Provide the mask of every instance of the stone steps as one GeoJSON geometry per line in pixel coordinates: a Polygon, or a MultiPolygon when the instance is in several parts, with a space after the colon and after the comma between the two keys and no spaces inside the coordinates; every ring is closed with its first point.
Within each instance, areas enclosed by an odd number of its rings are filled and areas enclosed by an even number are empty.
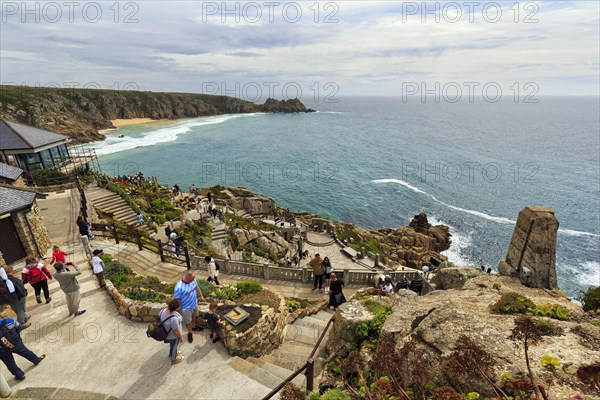
{"type": "MultiPolygon", "coordinates": [[[[230,362],[230,366],[269,388],[273,388],[277,386],[294,372],[305,364],[324,328],[333,313],[324,310],[312,316],[308,316],[297,320],[291,325],[287,327],[284,333],[284,340],[281,346],[270,353],[257,358],[249,357],[246,361],[237,357],[230,362]]],[[[326,360],[325,343],[326,337],[313,357],[315,361],[315,378],[321,373],[325,365],[326,360]]],[[[306,385],[306,376],[302,373],[291,382],[302,388],[306,385]]]]}
{"type": "Polygon", "coordinates": [[[118,398],[107,394],[61,388],[51,387],[30,387],[17,390],[16,392],[13,392],[10,398],[19,399],[34,399],[57,400],[62,400],[66,399],[73,400],[118,400],[118,398]]]}
{"type": "Polygon", "coordinates": [[[97,188],[86,191],[86,194],[94,207],[104,213],[110,214],[118,220],[128,225],[137,225],[137,216],[135,211],[118,195],[105,189],[97,188]]]}

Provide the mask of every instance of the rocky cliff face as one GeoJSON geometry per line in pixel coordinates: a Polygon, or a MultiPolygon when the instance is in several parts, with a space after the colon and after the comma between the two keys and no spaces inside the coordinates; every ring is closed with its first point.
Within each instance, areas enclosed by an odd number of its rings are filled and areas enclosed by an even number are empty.
{"type": "Polygon", "coordinates": [[[284,101],[269,99],[262,105],[230,97],[210,95],[181,93],[163,93],[86,89],[40,88],[12,86],[2,85],[0,89],[0,118],[23,123],[72,137],[75,142],[85,142],[101,140],[105,137],[97,131],[114,127],[109,120],[136,118],[171,119],[233,113],[272,112],[292,113],[314,111],[306,108],[298,99],[284,101]]]}
{"type": "MultiPolygon", "coordinates": [[[[384,297],[374,296],[369,299],[392,307],[392,312],[384,322],[379,338],[392,336],[398,362],[409,358],[410,354],[405,352],[416,350],[421,353],[420,361],[431,376],[428,383],[435,387],[450,385],[447,374],[442,365],[456,349],[459,336],[464,335],[495,358],[490,377],[497,386],[504,386],[501,376],[508,376],[512,379],[527,379],[523,343],[509,339],[515,324],[515,314],[499,314],[491,310],[490,306],[497,302],[504,293],[515,292],[538,305],[559,305],[570,312],[568,320],[558,320],[545,317],[533,317],[537,320],[551,321],[556,324],[561,332],[556,336],[543,336],[540,342],[529,345],[529,356],[533,373],[538,383],[545,387],[549,399],[599,399],[600,392],[593,385],[585,384],[579,378],[582,369],[595,370],[600,369],[600,328],[592,323],[594,315],[584,313],[579,306],[569,301],[562,291],[530,288],[523,285],[516,279],[502,276],[475,273],[475,277],[462,282],[459,289],[437,290],[424,296],[418,296],[407,290],[400,290],[398,295],[384,297]],[[551,356],[561,364],[554,367],[542,366],[542,358],[551,356]],[[416,347],[404,346],[409,342],[416,347]]],[[[373,317],[361,300],[353,300],[339,307],[336,313],[332,332],[327,343],[328,353],[343,358],[350,349],[355,348],[358,338],[356,334],[358,325],[370,321],[373,317]]],[[[488,396],[493,396],[492,388],[481,379],[465,376],[464,384],[471,390],[476,390],[488,396]]],[[[366,360],[372,360],[367,351],[363,346],[361,352],[366,360]]],[[[467,366],[470,370],[475,371],[475,366],[467,366]]],[[[477,272],[474,268],[465,268],[477,272]]]]}
{"type": "Polygon", "coordinates": [[[376,242],[384,255],[386,264],[395,264],[418,269],[432,257],[444,261],[448,259],[439,252],[449,249],[451,243],[449,227],[441,225],[432,226],[428,222],[426,214],[422,213],[414,217],[409,226],[391,229],[387,228],[369,231],[356,227],[350,224],[337,224],[336,231],[352,231],[346,234],[358,242],[376,242]]]}

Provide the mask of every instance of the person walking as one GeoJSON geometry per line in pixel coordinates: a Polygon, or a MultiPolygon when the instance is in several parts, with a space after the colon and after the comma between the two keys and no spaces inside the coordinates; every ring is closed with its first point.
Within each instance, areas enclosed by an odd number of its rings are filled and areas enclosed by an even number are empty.
{"type": "Polygon", "coordinates": [[[61,250],[59,245],[54,244],[56,245],[53,245],[53,251],[52,258],[50,264],[52,265],[57,262],[67,263],[66,262],[66,256],[69,254],[66,252],[61,250]]]}
{"type": "Polygon", "coordinates": [[[23,283],[30,283],[34,289],[36,300],[38,304],[42,303],[40,294],[43,289],[45,299],[47,304],[52,300],[49,293],[48,284],[48,279],[52,280],[53,279],[52,275],[44,265],[44,264],[38,262],[36,258],[32,256],[28,256],[26,259],[26,265],[22,270],[22,279],[23,283]]]}
{"type": "Polygon", "coordinates": [[[330,274],[331,281],[329,295],[329,308],[335,309],[347,301],[343,293],[344,281],[336,277],[335,272],[330,274]]]}
{"type": "Polygon", "coordinates": [[[173,299],[168,303],[168,307],[164,309],[158,314],[161,322],[168,333],[168,334],[164,342],[169,343],[169,356],[171,360],[171,365],[177,364],[184,360],[185,357],[177,350],[179,344],[184,344],[183,337],[182,326],[183,318],[181,314],[182,310],[180,301],[177,299],[173,299]]]}
{"type": "Polygon", "coordinates": [[[14,376],[16,380],[21,380],[25,379],[25,372],[19,368],[15,361],[13,354],[17,354],[31,362],[36,366],[46,357],[45,354],[38,356],[26,347],[20,336],[21,327],[19,323],[11,318],[7,318],[0,321],[0,358],[7,368],[14,376]]]}
{"type": "Polygon", "coordinates": [[[82,274],[80,270],[75,264],[70,264],[74,269],[74,271],[67,271],[64,263],[58,262],[53,265],[56,271],[55,277],[65,295],[69,316],[72,316],[76,317],[86,312],[86,310],[79,310],[80,300],[81,302],[80,287],[76,277],[82,274]]]}
{"type": "Polygon", "coordinates": [[[208,265],[208,274],[209,276],[207,280],[210,282],[214,282],[216,286],[220,286],[219,279],[218,281],[219,272],[220,272],[218,268],[217,267],[215,260],[211,257],[209,256],[205,256],[204,260],[208,265]]]}
{"type": "Polygon", "coordinates": [[[328,257],[326,255],[323,260],[322,267],[323,265],[324,275],[324,280],[325,292],[329,292],[330,280],[330,275],[333,271],[334,269],[328,257]]]}
{"type": "Polygon", "coordinates": [[[79,215],[76,224],[78,225],[80,234],[82,236],[87,236],[89,240],[93,240],[94,238],[94,234],[90,231],[89,230],[89,225],[81,215],[79,215]]]}
{"type": "Polygon", "coordinates": [[[323,261],[320,257],[320,255],[318,252],[312,260],[311,260],[309,264],[312,268],[313,272],[314,282],[313,291],[320,290],[318,291],[322,292],[324,270],[322,265],[323,261]],[[317,287],[318,284],[318,289],[317,287]]]}
{"type": "Polygon", "coordinates": [[[193,343],[193,336],[192,331],[201,331],[204,329],[195,325],[198,314],[197,306],[199,297],[204,302],[204,297],[198,285],[193,272],[189,271],[183,277],[175,286],[173,297],[179,301],[181,305],[183,322],[187,329],[188,333],[188,342],[193,343]]]}
{"type": "Polygon", "coordinates": [[[97,279],[101,290],[103,288],[107,285],[105,283],[104,268],[104,264],[100,256],[104,251],[100,249],[93,250],[93,256],[91,261],[93,269],[93,272],[97,279]]]}
{"type": "Polygon", "coordinates": [[[12,310],[17,314],[17,318],[22,330],[27,328],[32,324],[28,322],[30,317],[26,312],[26,304],[27,290],[22,281],[13,275],[14,270],[12,266],[7,266],[4,268],[0,268],[0,278],[5,281],[8,292],[14,294],[13,296],[9,295],[6,302],[0,299],[0,303],[9,304],[12,310]],[[14,288],[14,292],[11,290],[10,283],[14,288]]]}
{"type": "Polygon", "coordinates": [[[140,227],[143,225],[143,215],[141,211],[140,209],[136,215],[136,220],[139,228],[140,227]]]}

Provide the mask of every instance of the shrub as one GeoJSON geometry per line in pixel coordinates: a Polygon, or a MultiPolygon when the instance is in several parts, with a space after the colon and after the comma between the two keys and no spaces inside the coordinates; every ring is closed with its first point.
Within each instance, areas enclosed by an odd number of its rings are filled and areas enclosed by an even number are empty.
{"type": "Polygon", "coordinates": [[[515,292],[508,292],[503,294],[499,300],[494,304],[490,306],[491,310],[498,313],[510,314],[515,313],[524,313],[533,310],[535,307],[535,305],[530,299],[515,292]]]}
{"type": "Polygon", "coordinates": [[[285,301],[288,308],[289,312],[293,312],[299,309],[301,305],[300,306],[300,302],[294,300],[288,299],[285,300],[285,301]]]}
{"type": "Polygon", "coordinates": [[[535,316],[543,316],[560,320],[569,320],[570,314],[568,310],[562,306],[549,304],[542,304],[536,306],[535,311],[535,316]]]}
{"type": "Polygon", "coordinates": [[[180,209],[175,209],[173,210],[169,210],[165,211],[165,218],[170,221],[173,220],[178,220],[183,213],[180,209]]]}
{"type": "Polygon", "coordinates": [[[555,358],[551,356],[543,356],[541,360],[541,365],[546,368],[554,370],[556,368],[560,367],[561,363],[555,358]]]}
{"type": "Polygon", "coordinates": [[[69,176],[58,170],[52,169],[40,169],[32,171],[31,175],[36,184],[42,186],[61,184],[66,182],[70,180],[69,176]]]}
{"type": "Polygon", "coordinates": [[[580,300],[582,304],[585,311],[597,311],[600,307],[600,286],[596,287],[590,287],[586,292],[582,292],[578,300],[580,300]]]}
{"type": "Polygon", "coordinates": [[[173,295],[174,294],[174,290],[176,283],[170,283],[166,285],[163,291],[164,291],[165,294],[173,295]]]}
{"type": "Polygon", "coordinates": [[[320,400],[351,400],[351,397],[346,393],[339,389],[331,389],[327,391],[321,396],[320,400]]]}
{"type": "Polygon", "coordinates": [[[238,291],[236,287],[234,286],[229,286],[221,288],[216,288],[214,291],[214,297],[221,299],[234,300],[237,296],[238,298],[238,291]]]}
{"type": "Polygon", "coordinates": [[[237,289],[238,295],[241,296],[247,294],[257,293],[263,290],[261,285],[257,282],[253,281],[243,281],[239,282],[235,285],[237,289]]]}
{"type": "Polygon", "coordinates": [[[197,280],[198,285],[204,297],[207,298],[213,296],[214,296],[215,288],[211,283],[206,280],[199,280],[201,279],[197,280]]]}
{"type": "Polygon", "coordinates": [[[385,306],[374,300],[367,299],[361,302],[368,310],[374,314],[374,317],[367,323],[362,323],[357,326],[355,333],[362,340],[374,340],[378,338],[382,327],[387,317],[391,312],[391,308],[385,306]]]}
{"type": "Polygon", "coordinates": [[[304,390],[303,390],[294,384],[290,382],[283,387],[281,392],[280,399],[283,400],[304,400],[305,398],[304,390]]]}

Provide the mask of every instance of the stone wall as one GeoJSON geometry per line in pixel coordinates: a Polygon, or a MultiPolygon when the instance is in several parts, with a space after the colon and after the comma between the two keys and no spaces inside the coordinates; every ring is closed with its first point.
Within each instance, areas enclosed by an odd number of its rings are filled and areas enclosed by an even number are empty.
{"type": "Polygon", "coordinates": [[[557,234],[559,223],[552,209],[546,207],[532,206],[527,206],[519,214],[509,247],[506,259],[501,261],[499,265],[499,274],[518,278],[526,286],[537,288],[558,289],[556,274],[556,250],[557,234]]]}
{"type": "MultiPolygon", "coordinates": [[[[279,301],[279,305],[276,309],[263,305],[259,321],[253,326],[244,332],[236,332],[231,325],[227,324],[222,333],[222,339],[230,355],[244,358],[251,357],[259,357],[272,351],[280,346],[284,337],[284,330],[287,326],[288,310],[283,297],[277,294],[279,301]]],[[[255,304],[252,306],[259,306],[255,304]]]]}
{"type": "Polygon", "coordinates": [[[34,202],[32,208],[26,213],[22,212],[11,214],[11,216],[26,253],[37,257],[42,256],[50,249],[51,245],[50,239],[43,219],[39,211],[39,209],[35,201],[34,202]]]}
{"type": "MultiPolygon", "coordinates": [[[[257,357],[266,354],[279,347],[283,340],[285,327],[287,326],[289,313],[283,297],[275,292],[280,302],[276,309],[264,305],[252,304],[244,305],[248,307],[261,307],[261,317],[256,324],[244,332],[236,332],[230,324],[226,323],[222,333],[222,340],[230,355],[246,358],[252,356],[257,357]]],[[[120,315],[137,322],[155,322],[161,310],[166,307],[166,303],[153,303],[129,299],[120,293],[108,279],[106,288],[118,309],[120,315]]],[[[201,314],[209,310],[207,304],[197,306],[201,314]]],[[[196,320],[196,325],[204,325],[204,321],[201,315],[196,320]]]]}

